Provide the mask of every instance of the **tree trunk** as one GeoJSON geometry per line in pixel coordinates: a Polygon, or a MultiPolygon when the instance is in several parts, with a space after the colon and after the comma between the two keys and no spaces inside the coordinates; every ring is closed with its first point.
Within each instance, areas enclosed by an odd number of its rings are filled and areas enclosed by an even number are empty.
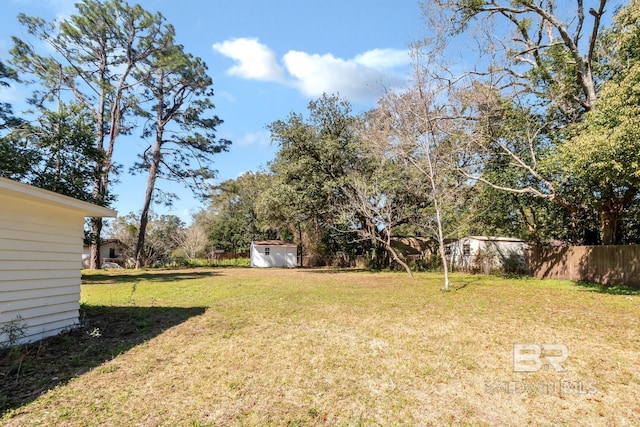
{"type": "Polygon", "coordinates": [[[606,205],[601,205],[600,211],[601,241],[603,245],[615,245],[620,243],[620,239],[619,226],[621,217],[621,213],[616,209],[606,205]]]}
{"type": "Polygon", "coordinates": [[[449,270],[448,261],[445,252],[444,235],[442,225],[442,221],[440,213],[439,203],[434,198],[434,202],[436,213],[436,221],[438,238],[439,250],[443,266],[444,280],[443,286],[442,290],[449,291],[449,270]]]}
{"type": "Polygon", "coordinates": [[[144,255],[144,245],[146,228],[148,223],[148,219],[149,205],[145,202],[141,215],[140,221],[140,225],[136,244],[135,257],[135,268],[139,269],[143,267],[145,262],[144,255]]]}
{"type": "Polygon", "coordinates": [[[298,230],[299,248],[300,267],[304,267],[303,262],[303,251],[304,249],[303,244],[303,240],[301,223],[299,221],[297,225],[298,230]]]}
{"type": "Polygon", "coordinates": [[[391,240],[390,236],[387,236],[387,241],[386,239],[385,245],[387,250],[391,255],[394,260],[403,267],[409,276],[409,277],[413,278],[413,275],[411,270],[409,266],[402,260],[398,254],[393,248],[391,245],[391,240]]]}
{"type": "Polygon", "coordinates": [[[90,220],[91,229],[90,234],[91,243],[90,250],[90,259],[89,268],[93,270],[101,268],[100,253],[100,238],[102,226],[102,218],[98,217],[91,217],[90,220]]]}
{"type": "Polygon", "coordinates": [[[372,254],[370,262],[371,266],[374,270],[382,270],[383,264],[381,254],[381,245],[375,237],[372,237],[372,254]]]}
{"type": "Polygon", "coordinates": [[[144,246],[146,230],[148,222],[148,217],[149,213],[159,166],[161,158],[161,137],[158,135],[152,156],[152,161],[149,170],[149,174],[144,203],[141,215],[135,254],[135,268],[139,269],[144,266],[144,246]]]}

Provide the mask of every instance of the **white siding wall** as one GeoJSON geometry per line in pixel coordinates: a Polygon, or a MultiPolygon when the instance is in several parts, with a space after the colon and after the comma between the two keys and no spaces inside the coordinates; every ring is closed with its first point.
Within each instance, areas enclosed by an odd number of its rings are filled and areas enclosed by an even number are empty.
{"type": "Polygon", "coordinates": [[[492,254],[492,263],[490,268],[495,269],[504,269],[508,264],[517,262],[520,268],[524,269],[525,265],[524,257],[525,255],[526,243],[519,241],[485,241],[482,251],[483,250],[487,253],[492,254]]]}
{"type": "Polygon", "coordinates": [[[264,253],[264,247],[260,246],[255,246],[252,244],[250,252],[250,267],[258,267],[260,268],[269,267],[266,257],[264,253]]]}
{"type": "Polygon", "coordinates": [[[294,246],[285,246],[273,245],[265,246],[252,244],[250,254],[251,267],[259,267],[263,268],[274,267],[284,267],[295,268],[297,265],[297,248],[294,246]],[[265,249],[269,247],[269,255],[265,255],[265,249]]]}
{"type": "MultiPolygon", "coordinates": [[[[77,323],[79,312],[79,301],[81,277],[78,262],[78,256],[82,251],[82,245],[84,216],[82,212],[69,208],[56,207],[49,204],[0,194],[0,327],[21,317],[20,322],[28,325],[24,342],[36,340],[53,335],[77,323]]],[[[7,341],[7,337],[0,334],[0,343],[7,341]]]]}
{"type": "Polygon", "coordinates": [[[285,266],[289,268],[293,268],[297,267],[297,247],[290,247],[286,248],[286,253],[285,266]]]}

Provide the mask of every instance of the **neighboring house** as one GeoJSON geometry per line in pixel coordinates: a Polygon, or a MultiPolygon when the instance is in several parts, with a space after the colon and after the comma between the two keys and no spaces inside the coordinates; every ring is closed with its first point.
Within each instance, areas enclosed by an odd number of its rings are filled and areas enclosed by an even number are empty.
{"type": "Polygon", "coordinates": [[[52,335],[78,324],[81,274],[77,260],[82,250],[85,216],[115,217],[116,211],[0,177],[0,345],[30,342],[52,335]],[[18,327],[20,333],[14,334],[14,338],[20,338],[13,343],[7,332],[13,327],[18,327]]]}
{"type": "MultiPolygon", "coordinates": [[[[122,243],[117,239],[102,239],[100,246],[100,265],[107,263],[115,263],[124,266],[125,260],[122,256],[122,243]]],[[[90,245],[83,245],[82,262],[82,268],[85,269],[90,267],[90,245]]]]}
{"type": "Polygon", "coordinates": [[[265,240],[263,241],[252,241],[250,251],[250,263],[251,267],[286,267],[293,268],[297,266],[297,245],[293,243],[276,240],[265,240]]]}
{"type": "Polygon", "coordinates": [[[488,274],[494,271],[506,271],[511,272],[524,271],[526,265],[525,260],[526,250],[528,246],[526,242],[520,239],[504,237],[476,236],[468,236],[452,242],[445,245],[445,253],[448,258],[451,270],[480,272],[488,274]]]}

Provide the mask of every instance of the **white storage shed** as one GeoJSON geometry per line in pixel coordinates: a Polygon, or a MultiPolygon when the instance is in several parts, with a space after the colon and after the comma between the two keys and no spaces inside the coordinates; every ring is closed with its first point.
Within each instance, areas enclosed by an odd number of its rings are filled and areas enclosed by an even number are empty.
{"type": "Polygon", "coordinates": [[[263,268],[272,267],[282,267],[295,268],[297,265],[297,244],[278,240],[263,240],[261,241],[254,241],[251,243],[250,258],[251,267],[259,267],[263,268]]]}
{"type": "Polygon", "coordinates": [[[0,177],[0,345],[9,343],[8,331],[14,326],[20,327],[19,340],[10,344],[17,344],[35,341],[53,335],[78,323],[81,275],[78,259],[83,250],[84,222],[86,216],[115,217],[116,211],[0,177]]]}

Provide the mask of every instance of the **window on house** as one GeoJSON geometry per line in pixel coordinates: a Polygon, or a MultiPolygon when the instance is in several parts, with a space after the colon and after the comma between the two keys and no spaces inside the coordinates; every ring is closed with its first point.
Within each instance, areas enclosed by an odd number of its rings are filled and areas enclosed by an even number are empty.
{"type": "Polygon", "coordinates": [[[116,258],[116,255],[115,248],[109,248],[109,258],[116,258]]]}
{"type": "Polygon", "coordinates": [[[266,256],[270,255],[270,248],[266,247],[268,248],[265,248],[264,253],[265,257],[266,256]]]}
{"type": "Polygon", "coordinates": [[[470,242],[469,244],[468,242],[463,244],[463,256],[470,256],[470,242]]]}
{"type": "Polygon", "coordinates": [[[447,256],[451,255],[451,246],[445,246],[444,249],[444,254],[447,256]]]}

